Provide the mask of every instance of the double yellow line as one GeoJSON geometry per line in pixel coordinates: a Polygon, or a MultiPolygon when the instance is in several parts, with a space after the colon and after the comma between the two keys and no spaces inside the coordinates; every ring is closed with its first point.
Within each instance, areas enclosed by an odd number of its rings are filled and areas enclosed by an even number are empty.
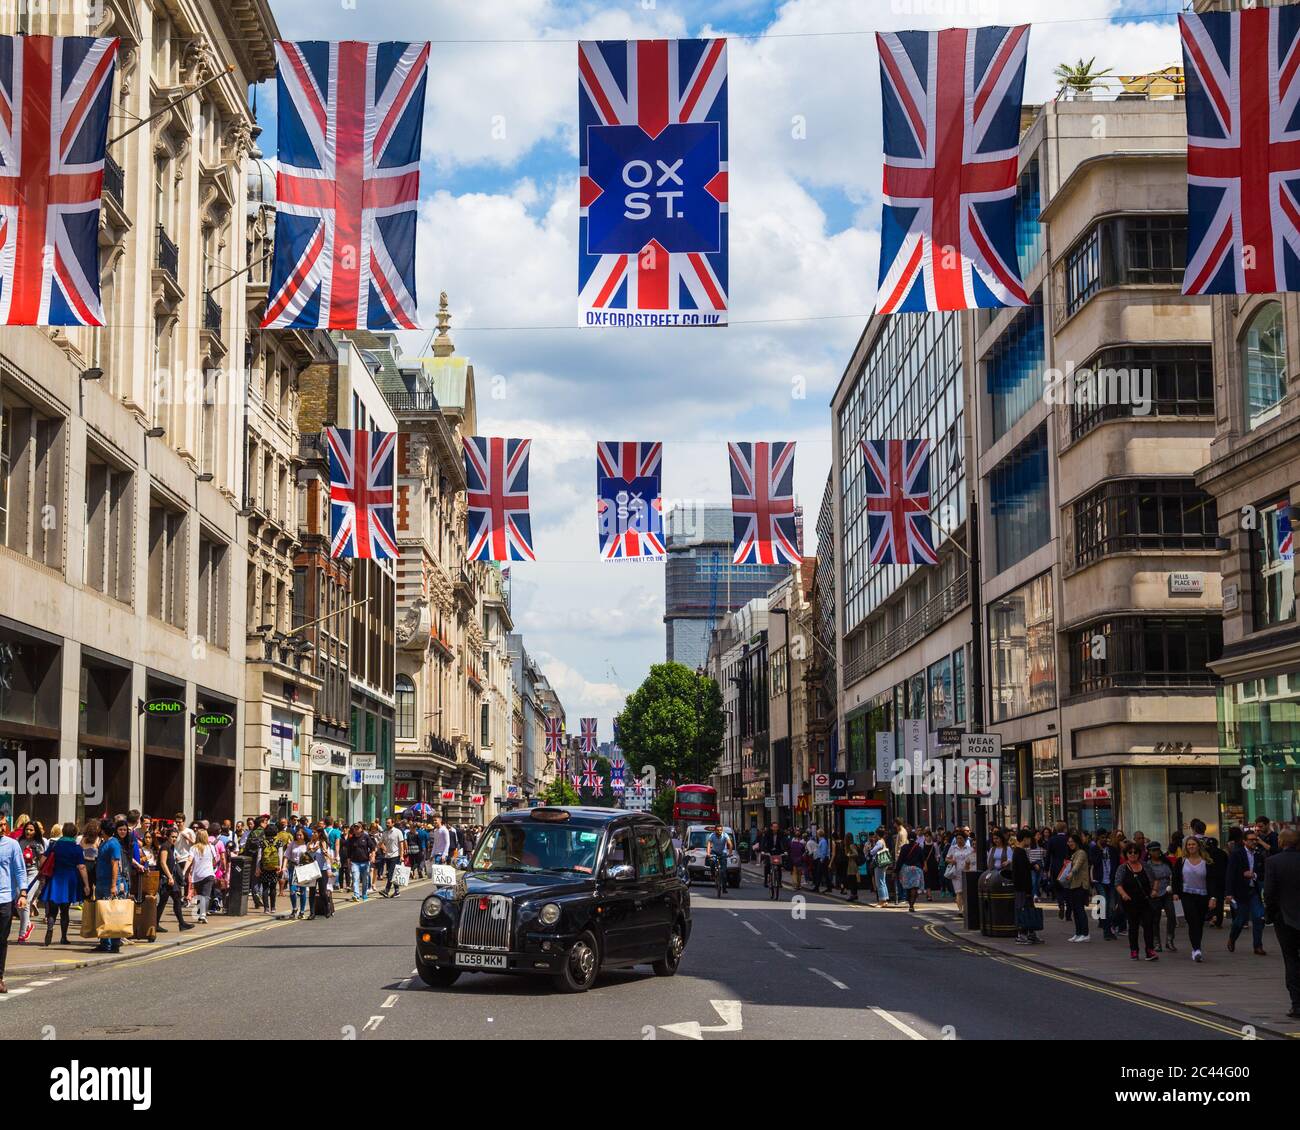
{"type": "Polygon", "coordinates": [[[949,935],[934,923],[923,926],[924,932],[933,939],[1017,969],[1129,1003],[1195,1024],[1237,1038],[1244,1038],[1242,1027],[1232,1027],[1155,1001],[1118,991],[1101,984],[1040,966],[982,947],[967,945],[949,935]]]}

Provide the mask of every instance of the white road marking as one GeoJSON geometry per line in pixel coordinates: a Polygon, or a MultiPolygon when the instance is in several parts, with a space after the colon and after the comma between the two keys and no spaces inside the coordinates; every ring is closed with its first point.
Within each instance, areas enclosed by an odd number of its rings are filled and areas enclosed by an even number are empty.
{"type": "Polygon", "coordinates": [[[389,1009],[393,1007],[399,998],[398,994],[390,994],[381,1005],[381,1008],[389,1009]]]}
{"type": "Polygon", "coordinates": [[[824,917],[819,917],[818,921],[831,928],[840,931],[847,931],[852,929],[852,926],[846,926],[835,923],[832,919],[824,917]]]}
{"type": "Polygon", "coordinates": [[[757,936],[761,936],[761,931],[760,931],[750,923],[746,921],[742,922],[742,924],[757,936]]]}
{"type": "Polygon", "coordinates": [[[36,980],[28,983],[29,988],[43,987],[51,983],[49,980],[36,980]]]}
{"type": "Polygon", "coordinates": [[[658,1026],[664,1030],[693,1040],[702,1040],[704,1032],[739,1032],[743,1030],[742,1017],[742,1002],[734,1000],[711,1000],[710,1004],[723,1022],[722,1024],[706,1027],[694,1021],[658,1026]]]}
{"type": "Polygon", "coordinates": [[[884,1009],[872,1006],[869,1010],[913,1040],[923,1041],[928,1038],[912,1028],[884,1009]]]}
{"type": "Polygon", "coordinates": [[[778,952],[789,958],[794,958],[796,955],[787,951],[780,946],[777,942],[769,940],[768,944],[778,952]]]}
{"type": "Polygon", "coordinates": [[[6,995],[0,995],[0,1001],[30,992],[32,989],[25,987],[10,989],[6,995]]]}
{"type": "Polygon", "coordinates": [[[810,971],[820,976],[828,981],[841,990],[847,990],[848,986],[842,982],[836,979],[827,973],[814,967],[808,967],[810,971]]]}
{"type": "Polygon", "coordinates": [[[380,1015],[370,1016],[362,1031],[372,1031],[376,1030],[386,1017],[380,1015]]]}

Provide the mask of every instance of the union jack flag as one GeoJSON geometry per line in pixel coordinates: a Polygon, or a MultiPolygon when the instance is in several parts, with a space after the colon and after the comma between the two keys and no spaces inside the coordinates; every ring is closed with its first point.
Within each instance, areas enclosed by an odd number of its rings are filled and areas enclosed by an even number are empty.
{"type": "Polygon", "coordinates": [[[583,785],[583,774],[579,772],[572,775],[570,779],[575,791],[581,792],[583,785]]]}
{"type": "Polygon", "coordinates": [[[582,773],[583,787],[593,789],[602,778],[598,771],[596,760],[589,758],[583,761],[583,769],[582,773]]]}
{"type": "Polygon", "coordinates": [[[98,232],[108,122],[118,44],[117,38],[26,36],[0,36],[0,325],[102,326],[98,232]]]}
{"type": "Polygon", "coordinates": [[[872,564],[896,565],[937,564],[931,533],[929,475],[929,439],[908,440],[861,440],[866,472],[866,488],[869,534],[869,559],[872,564]]]}
{"type": "Polygon", "coordinates": [[[597,477],[599,546],[602,559],[663,559],[666,555],[664,540],[660,491],[662,445],[658,443],[620,442],[600,442],[597,447],[597,477]]]}
{"type": "Polygon", "coordinates": [[[1183,283],[1184,294],[1268,293],[1300,290],[1300,96],[1300,7],[1288,6],[1179,16],[1185,68],[1188,141],[1188,251],[1183,283]]]}
{"type": "Polygon", "coordinates": [[[1286,561],[1294,560],[1294,542],[1293,533],[1289,511],[1289,500],[1284,500],[1277,512],[1277,555],[1279,560],[1286,561]]]}
{"type": "Polygon", "coordinates": [[[324,429],[330,458],[331,557],[387,559],[399,556],[394,527],[394,481],[396,434],[332,428],[324,429]]]}
{"type": "Polygon", "coordinates": [[[718,39],[591,41],[579,43],[579,279],[581,316],[585,324],[642,325],[725,324],[728,286],[728,149],[726,40],[718,39]]]}
{"type": "Polygon", "coordinates": [[[561,753],[564,747],[564,733],[563,722],[559,719],[548,719],[545,730],[546,736],[546,753],[561,753]]]}
{"type": "Polygon", "coordinates": [[[604,778],[598,774],[589,787],[590,796],[599,797],[604,796],[604,778]]]}
{"type": "Polygon", "coordinates": [[[277,42],[277,87],[278,169],[274,252],[263,328],[412,329],[416,326],[415,241],[428,43],[277,42]]]}
{"type": "Polygon", "coordinates": [[[581,746],[584,753],[594,753],[597,746],[597,719],[593,717],[580,719],[581,731],[581,746]]]}
{"type": "Polygon", "coordinates": [[[793,490],[795,442],[769,443],[732,442],[729,447],[732,494],[733,540],[733,564],[796,564],[802,561],[793,490]]]}
{"type": "Polygon", "coordinates": [[[883,313],[1028,305],[1016,255],[1015,228],[1019,126],[1029,27],[1021,26],[878,33],[884,124],[884,186],[877,310],[883,313]]]}
{"type": "Polygon", "coordinates": [[[467,556],[473,560],[536,560],[532,544],[528,488],[530,440],[489,437],[463,437],[464,459],[467,482],[467,556]]]}

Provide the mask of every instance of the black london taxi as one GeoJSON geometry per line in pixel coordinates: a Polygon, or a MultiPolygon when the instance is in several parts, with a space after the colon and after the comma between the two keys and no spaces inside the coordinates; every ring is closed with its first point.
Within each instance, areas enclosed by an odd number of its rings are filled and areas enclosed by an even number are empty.
{"type": "Polygon", "coordinates": [[[691,930],[689,892],[680,875],[669,828],[653,815],[603,808],[545,806],[502,813],[485,829],[467,866],[458,872],[456,886],[442,888],[421,903],[416,949],[418,974],[429,987],[450,987],[465,971],[549,976],[562,992],[581,993],[592,987],[602,969],[650,964],[659,977],[676,973],[691,930]]]}

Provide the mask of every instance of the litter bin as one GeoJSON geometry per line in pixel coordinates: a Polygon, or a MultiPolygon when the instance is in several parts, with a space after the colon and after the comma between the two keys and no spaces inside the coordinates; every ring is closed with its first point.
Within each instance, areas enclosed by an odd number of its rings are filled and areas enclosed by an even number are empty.
{"type": "Polygon", "coordinates": [[[964,908],[965,928],[972,931],[981,929],[981,899],[979,887],[979,882],[982,877],[981,873],[973,870],[962,875],[964,902],[964,908]]]}
{"type": "Polygon", "coordinates": [[[248,912],[248,903],[253,861],[248,856],[234,855],[230,857],[230,875],[228,889],[225,894],[225,914],[232,916],[246,916],[248,912]]]}
{"type": "Polygon", "coordinates": [[[1000,871],[990,870],[983,873],[979,879],[980,931],[983,937],[1014,937],[1017,933],[1015,921],[1015,894],[1012,880],[1003,877],[1000,871]]]}

